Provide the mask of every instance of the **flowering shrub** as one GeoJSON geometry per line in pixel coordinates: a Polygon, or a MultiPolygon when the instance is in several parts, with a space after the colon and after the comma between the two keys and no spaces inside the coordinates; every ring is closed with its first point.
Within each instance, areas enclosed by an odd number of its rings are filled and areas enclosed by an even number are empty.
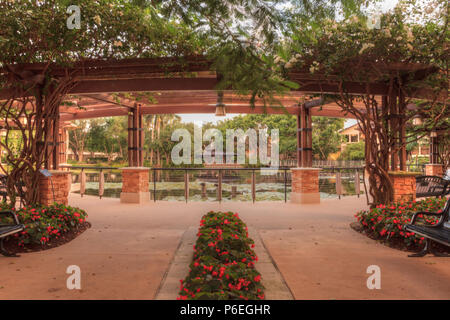
{"type": "Polygon", "coordinates": [[[200,228],[197,234],[198,238],[194,248],[194,254],[189,273],[185,280],[181,280],[180,295],[177,299],[184,300],[217,300],[240,299],[247,300],[264,299],[263,287],[261,283],[261,276],[254,266],[257,256],[253,250],[254,244],[253,240],[248,237],[248,229],[236,213],[208,212],[200,222],[200,228]]]}
{"type": "MultiPolygon", "coordinates": [[[[413,214],[420,211],[441,213],[447,200],[445,197],[439,198],[432,197],[419,201],[413,201],[405,203],[401,202],[390,206],[380,205],[367,211],[360,211],[355,216],[362,225],[365,230],[376,238],[384,239],[390,242],[398,240],[407,247],[413,247],[418,245],[425,241],[423,237],[419,236],[412,232],[408,232],[403,229],[403,225],[410,223],[413,214]]],[[[438,217],[422,215],[418,215],[418,222],[433,224],[438,221],[438,217]]]]}
{"type": "MultiPolygon", "coordinates": [[[[81,209],[54,203],[53,205],[47,206],[35,206],[29,205],[17,210],[13,208],[20,222],[25,225],[24,231],[12,235],[17,241],[19,246],[23,247],[28,244],[39,244],[44,245],[53,239],[57,239],[67,232],[76,229],[85,223],[87,216],[86,212],[81,209]]],[[[12,223],[12,218],[8,217],[0,216],[0,223],[12,223]]],[[[1,209],[9,209],[4,203],[1,209]]]]}

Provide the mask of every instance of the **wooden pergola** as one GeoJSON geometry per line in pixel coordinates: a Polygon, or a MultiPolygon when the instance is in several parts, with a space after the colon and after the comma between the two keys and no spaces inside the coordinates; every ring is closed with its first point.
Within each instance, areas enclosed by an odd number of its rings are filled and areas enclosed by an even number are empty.
{"type": "MultiPolygon", "coordinates": [[[[142,115],[147,114],[201,113],[212,113],[216,112],[217,96],[216,87],[222,76],[211,70],[212,63],[202,56],[180,58],[158,58],[130,59],[111,61],[82,61],[74,63],[70,67],[44,64],[29,64],[4,66],[0,72],[12,74],[26,83],[38,84],[44,81],[44,73],[55,78],[70,78],[75,83],[68,92],[67,99],[77,106],[60,106],[58,116],[53,125],[60,128],[60,123],[72,120],[112,116],[128,116],[129,132],[129,166],[143,166],[142,148],[144,139],[142,125],[142,115]],[[136,99],[126,93],[137,93],[140,92],[154,92],[152,100],[144,99],[136,99]]],[[[273,106],[266,108],[261,100],[257,100],[254,107],[250,106],[248,97],[232,94],[232,88],[225,90],[223,99],[227,113],[285,113],[297,115],[298,123],[298,139],[297,154],[299,166],[307,167],[312,165],[312,133],[311,116],[322,116],[352,118],[350,114],[343,113],[340,107],[333,103],[323,104],[311,98],[311,94],[337,94],[342,84],[339,79],[329,75],[319,74],[312,75],[308,70],[293,70],[288,75],[290,80],[299,84],[299,88],[288,95],[279,98],[284,107],[273,106]]],[[[347,93],[358,95],[368,93],[378,96],[380,106],[386,102],[386,98],[390,93],[388,84],[380,76],[372,78],[370,83],[344,82],[344,88],[347,93]]],[[[437,68],[416,64],[391,64],[376,66],[388,72],[396,72],[414,81],[419,81],[431,73],[436,72],[437,68]]],[[[62,154],[60,145],[65,141],[64,133],[59,132],[48,145],[53,151],[48,151],[48,166],[54,169],[58,169],[62,154]]],[[[392,168],[396,171],[398,161],[402,171],[406,165],[406,150],[402,147],[400,159],[394,156],[392,162],[392,168]]],[[[410,97],[430,97],[432,92],[422,87],[408,93],[410,97]]],[[[13,88],[4,88],[0,93],[1,100],[15,95],[13,88]]],[[[390,109],[393,121],[402,121],[400,114],[406,110],[390,109]]],[[[403,128],[400,132],[400,140],[406,134],[403,128]]]]}

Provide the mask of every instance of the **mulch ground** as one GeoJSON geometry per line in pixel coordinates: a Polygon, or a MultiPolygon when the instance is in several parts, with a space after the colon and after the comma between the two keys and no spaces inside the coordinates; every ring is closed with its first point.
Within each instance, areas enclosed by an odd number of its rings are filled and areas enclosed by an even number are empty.
{"type": "MultiPolygon", "coordinates": [[[[371,239],[383,244],[387,246],[398,250],[416,253],[422,250],[424,245],[414,246],[407,247],[402,240],[397,238],[388,240],[384,239],[386,238],[381,238],[377,235],[369,230],[364,228],[359,222],[354,222],[350,224],[351,228],[356,231],[365,235],[371,239]]],[[[450,254],[450,248],[439,243],[433,242],[433,249],[441,253],[445,253],[450,254]]]]}
{"type": "Polygon", "coordinates": [[[51,239],[48,243],[44,245],[38,244],[28,244],[23,247],[20,247],[17,242],[14,238],[10,236],[4,242],[4,246],[6,250],[12,253],[21,253],[34,252],[46,250],[57,247],[61,245],[65,244],[71,241],[77,237],[85,231],[91,227],[91,225],[89,222],[85,222],[85,223],[81,225],[76,229],[74,229],[62,234],[58,239],[51,239]]]}

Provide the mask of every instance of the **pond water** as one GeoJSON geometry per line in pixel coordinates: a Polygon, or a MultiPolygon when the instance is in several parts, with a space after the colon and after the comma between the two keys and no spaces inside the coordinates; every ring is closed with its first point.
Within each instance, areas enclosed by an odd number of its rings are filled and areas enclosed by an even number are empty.
{"type": "MultiPolygon", "coordinates": [[[[152,199],[156,196],[156,200],[173,201],[185,201],[184,192],[184,171],[164,171],[157,173],[154,181],[150,174],[149,189],[152,199]]],[[[284,201],[286,192],[286,201],[290,199],[291,186],[290,173],[286,174],[286,187],[284,172],[280,170],[276,175],[262,175],[258,169],[255,173],[256,185],[256,201],[284,201]]],[[[251,171],[236,171],[228,170],[223,172],[222,185],[222,201],[252,201],[251,186],[251,171]]],[[[217,174],[212,172],[189,171],[189,201],[217,201],[217,174]],[[202,193],[202,184],[205,184],[206,192],[202,193]]],[[[122,185],[120,173],[105,172],[104,197],[120,198],[122,185]]],[[[336,198],[335,173],[321,172],[319,179],[319,189],[321,198],[336,198]]],[[[354,176],[353,172],[342,173],[342,183],[343,195],[355,195],[354,176]]],[[[86,173],[86,182],[85,195],[98,195],[98,173],[86,173]]],[[[79,193],[79,177],[78,173],[72,173],[72,192],[79,193]]]]}

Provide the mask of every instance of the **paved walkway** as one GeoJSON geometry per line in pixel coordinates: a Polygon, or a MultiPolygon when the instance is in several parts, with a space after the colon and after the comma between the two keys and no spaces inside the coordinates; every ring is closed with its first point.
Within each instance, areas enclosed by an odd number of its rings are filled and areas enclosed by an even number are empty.
{"type": "Polygon", "coordinates": [[[429,257],[419,259],[407,258],[405,253],[379,244],[352,230],[348,224],[354,221],[353,213],[365,208],[364,198],[349,197],[342,200],[325,200],[319,205],[298,205],[279,203],[202,203],[160,202],[143,205],[121,205],[118,199],[99,199],[95,197],[71,195],[70,204],[85,209],[93,226],[75,240],[63,246],[42,252],[24,254],[19,258],[5,258],[0,256],[0,299],[153,299],[173,257],[182,236],[189,227],[198,226],[200,217],[209,210],[236,210],[247,224],[258,231],[265,245],[296,299],[448,299],[450,295],[450,259],[429,257]],[[70,265],[79,265],[82,273],[82,290],[66,290],[66,268],[70,265]],[[370,265],[378,265],[381,269],[381,290],[369,290],[366,286],[366,268],[370,265]]]}

